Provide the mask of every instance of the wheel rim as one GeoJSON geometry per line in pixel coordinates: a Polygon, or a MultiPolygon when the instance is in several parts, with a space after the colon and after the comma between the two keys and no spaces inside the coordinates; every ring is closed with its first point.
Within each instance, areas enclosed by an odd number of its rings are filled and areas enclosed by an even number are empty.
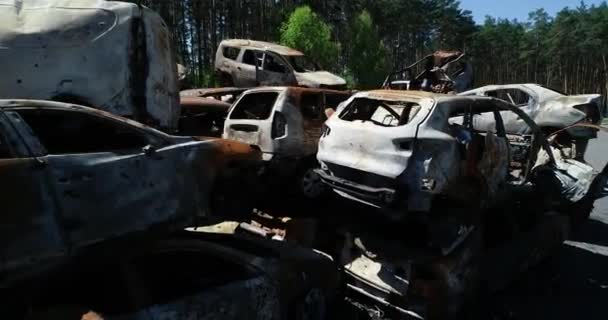
{"type": "Polygon", "coordinates": [[[302,192],[306,197],[311,198],[317,198],[322,194],[324,190],[324,186],[319,175],[315,173],[312,169],[308,169],[302,177],[301,182],[301,188],[302,192]]]}

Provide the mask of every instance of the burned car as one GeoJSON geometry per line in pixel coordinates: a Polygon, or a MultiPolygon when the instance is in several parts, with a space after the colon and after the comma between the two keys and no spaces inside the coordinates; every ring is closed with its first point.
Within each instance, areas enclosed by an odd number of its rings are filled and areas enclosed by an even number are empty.
{"type": "MultiPolygon", "coordinates": [[[[583,161],[589,139],[597,137],[597,129],[592,127],[574,126],[581,124],[600,125],[604,114],[601,95],[595,94],[569,96],[537,84],[511,84],[507,85],[491,85],[460,93],[464,96],[486,96],[498,98],[514,104],[522,110],[529,116],[548,134],[559,131],[555,140],[562,146],[561,150],[568,153],[568,157],[583,161]]],[[[505,128],[508,133],[519,134],[529,134],[529,129],[517,116],[510,114],[503,115],[505,128]]]]}
{"type": "MultiPolygon", "coordinates": [[[[351,202],[381,209],[372,211],[374,223],[356,223],[340,228],[343,244],[332,244],[329,248],[343,248],[331,254],[343,265],[348,278],[348,294],[358,306],[370,312],[379,307],[396,318],[459,319],[484,296],[502,289],[520,273],[550,256],[567,238],[573,228],[588,218],[595,200],[605,195],[606,167],[600,175],[584,163],[562,157],[556,144],[550,144],[539,127],[520,108],[496,98],[434,94],[418,91],[378,91],[356,93],[326,122],[317,157],[322,166],[317,171],[327,185],[351,202]],[[502,116],[514,112],[530,129],[531,135],[526,142],[513,143],[506,131],[502,116]],[[511,156],[524,154],[520,159],[511,156]],[[485,122],[486,117],[494,120],[485,122]]],[[[356,210],[348,209],[348,217],[354,216],[356,210]]]]}
{"type": "Polygon", "coordinates": [[[321,135],[323,123],[338,105],[351,95],[346,92],[329,90],[293,87],[266,87],[247,90],[233,105],[224,126],[224,138],[259,146],[267,163],[269,177],[275,182],[284,181],[276,177],[291,178],[295,176],[298,183],[297,190],[304,196],[312,198],[319,197],[323,191],[323,185],[313,171],[317,164],[315,157],[317,149],[318,140],[321,135]]]}
{"type": "Polygon", "coordinates": [[[179,114],[178,83],[176,65],[169,30],[159,15],[143,6],[127,2],[96,0],[45,0],[27,1],[1,0],[0,5],[0,67],[6,76],[0,78],[0,98],[9,99],[16,98],[50,100],[79,104],[96,108],[168,131],[176,130],[179,114]]]}
{"type": "Polygon", "coordinates": [[[356,94],[332,117],[327,121],[320,142],[317,156],[322,168],[316,172],[341,195],[378,207],[401,210],[406,207],[410,211],[429,211],[435,200],[444,199],[487,206],[500,194],[499,190],[507,184],[523,184],[530,180],[532,169],[538,166],[536,159],[542,146],[553,160],[553,152],[537,126],[522,110],[501,100],[483,97],[454,96],[412,91],[370,91],[356,94]],[[512,137],[508,137],[503,120],[508,113],[531,128],[532,135],[517,143],[512,143],[512,137]]]}
{"type": "Polygon", "coordinates": [[[182,228],[214,214],[220,215],[223,202],[221,191],[231,190],[227,195],[234,195],[235,186],[241,186],[250,175],[254,175],[261,161],[261,155],[257,148],[239,142],[216,139],[171,136],[146,126],[96,109],[56,102],[29,100],[0,100],[0,192],[3,196],[3,216],[0,228],[2,234],[0,271],[6,280],[11,272],[67,255],[90,244],[142,230],[182,228]],[[237,181],[237,185],[227,185],[237,181]]]}
{"type": "Polygon", "coordinates": [[[331,260],[310,250],[275,241],[265,241],[249,237],[195,232],[182,232],[169,236],[142,236],[103,243],[77,255],[68,261],[13,284],[11,288],[0,291],[4,302],[0,309],[5,318],[16,320],[53,319],[271,319],[326,319],[341,292],[342,277],[331,260]]]}
{"type": "Polygon", "coordinates": [[[178,127],[178,131],[180,135],[191,135],[215,137],[220,137],[223,132],[224,122],[230,108],[231,104],[226,102],[210,98],[187,96],[182,96],[180,99],[181,114],[178,127]]]}
{"type": "Polygon", "coordinates": [[[439,93],[443,93],[462,92],[471,88],[473,81],[473,69],[471,64],[464,60],[465,53],[457,51],[437,51],[409,65],[402,69],[389,74],[382,85],[382,89],[403,90],[418,90],[439,93]]]}
{"type": "Polygon", "coordinates": [[[247,89],[241,88],[227,87],[229,88],[214,88],[194,89],[184,90],[180,92],[180,99],[181,113],[178,132],[182,135],[193,135],[218,137],[222,135],[225,120],[232,103],[247,89]]]}
{"type": "Polygon", "coordinates": [[[220,88],[206,88],[192,89],[184,90],[180,91],[180,97],[192,97],[209,98],[224,102],[231,104],[239,97],[242,93],[250,88],[224,87],[220,88]]]}
{"type": "Polygon", "coordinates": [[[224,86],[252,87],[259,86],[299,86],[316,88],[345,89],[347,83],[344,79],[322,69],[314,62],[308,59],[303,53],[291,48],[267,42],[248,40],[233,39],[222,41],[218,47],[215,60],[215,68],[216,76],[224,86]]]}

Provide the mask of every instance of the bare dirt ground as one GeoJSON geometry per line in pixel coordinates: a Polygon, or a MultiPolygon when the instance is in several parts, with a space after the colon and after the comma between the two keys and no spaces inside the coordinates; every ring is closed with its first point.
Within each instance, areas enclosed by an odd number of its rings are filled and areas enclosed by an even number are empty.
{"type": "MultiPolygon", "coordinates": [[[[493,299],[493,308],[495,312],[495,319],[551,319],[555,320],[568,319],[608,319],[608,313],[605,308],[608,303],[608,197],[597,201],[590,220],[579,230],[571,236],[571,240],[565,243],[556,257],[550,261],[525,274],[511,287],[493,299]]],[[[587,161],[597,169],[601,169],[608,161],[608,134],[600,133],[599,139],[595,139],[590,145],[587,155],[587,161]]]]}

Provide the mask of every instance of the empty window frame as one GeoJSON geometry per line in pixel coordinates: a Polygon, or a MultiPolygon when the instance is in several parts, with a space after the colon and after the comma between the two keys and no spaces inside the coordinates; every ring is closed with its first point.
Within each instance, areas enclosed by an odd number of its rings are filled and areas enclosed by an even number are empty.
{"type": "Polygon", "coordinates": [[[320,119],[322,114],[322,108],[321,103],[322,103],[320,95],[316,93],[302,93],[300,100],[300,106],[301,112],[304,118],[309,119],[320,119]]]}
{"type": "Polygon", "coordinates": [[[413,102],[397,101],[381,100],[362,98],[354,100],[349,106],[347,106],[340,116],[341,120],[352,121],[372,122],[377,125],[387,127],[394,127],[407,124],[420,110],[420,105],[413,102]]]}
{"type": "Polygon", "coordinates": [[[225,48],[224,46],[222,53],[224,57],[228,59],[235,60],[237,59],[240,52],[240,49],[238,48],[226,46],[225,48]]]}
{"type": "Polygon", "coordinates": [[[50,110],[17,110],[19,114],[32,130],[49,154],[72,154],[106,152],[134,149],[141,149],[149,143],[144,134],[132,128],[99,117],[76,111],[50,110]]]}
{"type": "Polygon", "coordinates": [[[0,159],[3,159],[14,158],[11,148],[9,144],[9,141],[6,135],[3,130],[4,130],[3,126],[4,125],[0,124],[0,159]]]}
{"type": "Polygon", "coordinates": [[[242,63],[254,66],[261,66],[261,62],[260,60],[262,56],[262,52],[261,51],[253,50],[246,50],[243,54],[242,63]]]}
{"type": "Polygon", "coordinates": [[[264,120],[269,118],[279,94],[278,92],[260,92],[256,93],[251,93],[243,96],[235,106],[230,116],[230,119],[241,119],[260,120],[264,120]]]}
{"type": "Polygon", "coordinates": [[[282,74],[287,72],[287,69],[283,62],[277,57],[271,54],[267,53],[266,53],[264,57],[264,64],[263,69],[266,71],[276,73],[280,73],[282,74]]]}
{"type": "Polygon", "coordinates": [[[532,98],[528,93],[519,89],[501,89],[499,90],[489,91],[485,94],[488,96],[497,98],[508,102],[520,107],[526,106],[531,102],[532,98]]]}

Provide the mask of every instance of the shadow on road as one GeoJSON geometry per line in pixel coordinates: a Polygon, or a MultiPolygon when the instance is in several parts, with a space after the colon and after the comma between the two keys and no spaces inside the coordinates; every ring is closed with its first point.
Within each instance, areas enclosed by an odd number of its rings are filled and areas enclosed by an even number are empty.
{"type": "Polygon", "coordinates": [[[572,237],[573,243],[563,245],[560,251],[551,261],[547,261],[526,273],[516,282],[504,292],[498,295],[494,300],[495,319],[552,319],[556,320],[577,319],[607,319],[606,304],[608,300],[608,225],[598,221],[590,220],[572,237]]]}
{"type": "MultiPolygon", "coordinates": [[[[576,233],[571,237],[573,241],[587,243],[601,246],[608,247],[608,225],[600,221],[594,220],[588,220],[583,227],[576,233]]],[[[608,274],[608,270],[606,270],[607,275],[608,274]]]]}

